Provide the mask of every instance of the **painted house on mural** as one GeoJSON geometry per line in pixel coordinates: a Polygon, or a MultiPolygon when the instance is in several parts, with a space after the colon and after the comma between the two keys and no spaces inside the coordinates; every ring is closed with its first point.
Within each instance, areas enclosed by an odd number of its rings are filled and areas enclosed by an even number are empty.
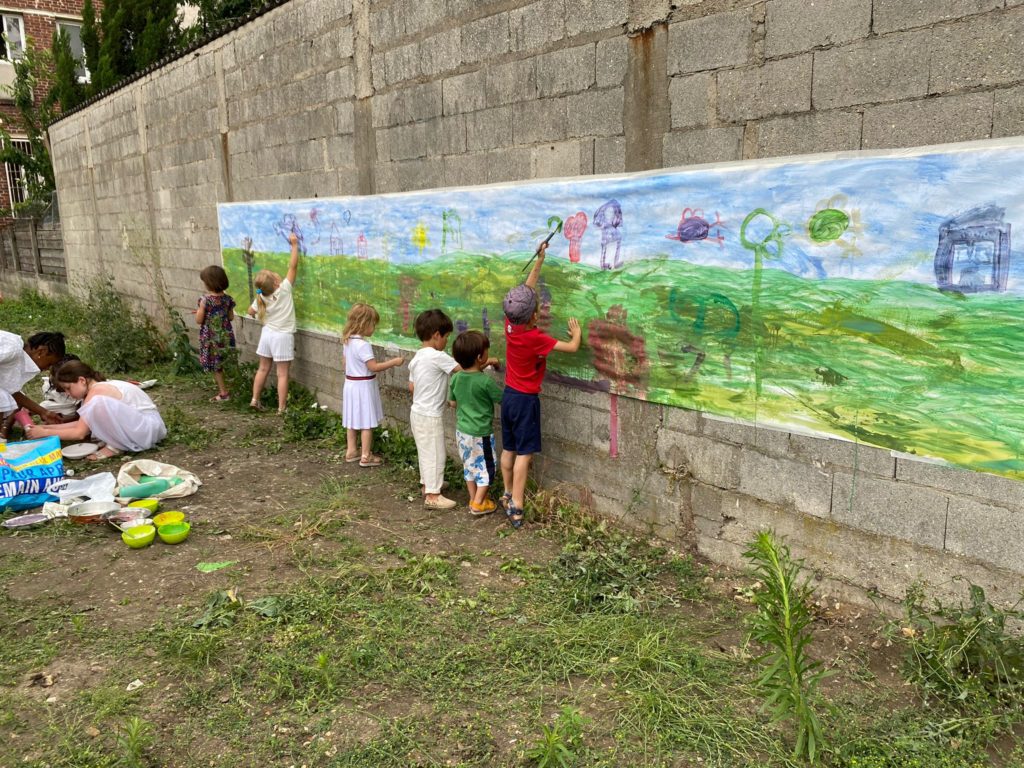
{"type": "MultiPolygon", "coordinates": [[[[50,49],[54,33],[59,28],[68,35],[73,53],[82,62],[77,74],[81,82],[88,82],[90,76],[84,57],[81,36],[81,23],[83,0],[0,0],[0,19],[3,35],[0,45],[0,86],[10,86],[14,80],[14,62],[24,55],[27,44],[37,49],[50,49]]],[[[0,180],[0,209],[7,210],[13,205],[24,201],[28,191],[23,167],[6,162],[0,180]]],[[[0,88],[0,116],[15,142],[24,141],[23,148],[28,152],[29,146],[24,133],[20,128],[18,116],[9,93],[0,88]]],[[[37,102],[46,96],[50,84],[44,82],[34,95],[37,102]]],[[[102,2],[93,2],[97,13],[102,9],[102,2]]]]}

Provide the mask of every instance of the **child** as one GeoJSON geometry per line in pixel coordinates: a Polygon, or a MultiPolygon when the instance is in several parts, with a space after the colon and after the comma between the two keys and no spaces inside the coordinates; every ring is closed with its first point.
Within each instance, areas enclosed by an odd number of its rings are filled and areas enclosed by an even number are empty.
{"type": "Polygon", "coordinates": [[[536,261],[525,283],[510,289],[504,299],[506,350],[506,384],[501,403],[501,419],[503,443],[501,467],[505,490],[502,500],[508,519],[514,528],[519,528],[523,522],[524,496],[532,455],[541,451],[540,410],[539,394],[546,367],[546,356],[553,351],[573,353],[579,349],[582,335],[578,320],[570,317],[568,324],[571,341],[558,341],[536,328],[538,316],[538,300],[535,288],[545,256],[546,244],[542,243],[537,252],[536,261]]]}
{"type": "Polygon", "coordinates": [[[225,292],[229,285],[228,277],[222,267],[213,265],[203,269],[200,274],[200,278],[209,293],[199,299],[195,317],[196,322],[200,327],[199,337],[200,345],[200,361],[202,369],[207,372],[212,372],[218,387],[218,394],[210,401],[223,402],[229,399],[223,371],[223,356],[225,348],[235,348],[235,338],[232,325],[235,303],[234,299],[225,292]]]}
{"type": "Polygon", "coordinates": [[[66,354],[62,360],[50,367],[47,375],[42,377],[42,390],[44,399],[39,403],[42,407],[61,416],[64,423],[77,420],[80,401],[73,398],[63,391],[56,379],[56,370],[65,363],[80,360],[79,356],[72,354],[66,354]]]}
{"type": "Polygon", "coordinates": [[[360,467],[373,467],[381,465],[382,459],[371,452],[373,431],[384,417],[376,374],[400,365],[404,362],[401,356],[382,362],[376,362],[370,343],[365,340],[372,335],[379,320],[379,314],[371,305],[357,302],[350,310],[342,334],[344,349],[345,381],[343,392],[343,426],[347,428],[347,449],[345,457],[346,462],[358,461],[360,467]],[[356,440],[358,430],[361,436],[361,446],[357,447],[356,440]]]}
{"type": "Polygon", "coordinates": [[[257,297],[248,311],[249,316],[258,317],[263,326],[257,350],[259,362],[253,385],[251,408],[261,411],[260,396],[273,363],[277,365],[278,413],[282,414],[286,408],[290,363],[294,358],[294,335],[296,331],[295,310],[293,298],[293,285],[296,278],[299,254],[298,237],[294,232],[289,235],[291,253],[287,274],[284,279],[270,270],[260,270],[254,281],[257,297]]]}
{"type": "Polygon", "coordinates": [[[58,332],[42,332],[33,335],[24,343],[19,335],[0,330],[0,414],[4,415],[0,423],[0,439],[6,439],[15,415],[19,414],[19,421],[26,427],[31,420],[30,412],[41,417],[46,423],[59,424],[64,420],[59,414],[49,411],[22,393],[22,388],[42,370],[51,367],[66,355],[64,335],[58,332]]]}
{"type": "Polygon", "coordinates": [[[446,458],[443,416],[447,395],[449,374],[460,369],[455,360],[444,351],[453,328],[452,320],[440,309],[431,309],[420,313],[415,320],[414,329],[422,345],[409,364],[409,389],[413,396],[410,412],[410,426],[417,447],[420,481],[423,486],[426,506],[433,509],[451,509],[457,503],[441,494],[446,458]]]}
{"type": "Polygon", "coordinates": [[[497,358],[488,358],[489,340],[482,332],[471,330],[458,335],[453,345],[453,354],[462,370],[454,374],[449,385],[449,399],[456,408],[457,442],[463,462],[464,474],[470,499],[470,513],[476,517],[492,513],[496,508],[495,502],[487,496],[495,474],[493,423],[495,406],[502,401],[503,389],[481,370],[488,365],[497,365],[497,358]]]}

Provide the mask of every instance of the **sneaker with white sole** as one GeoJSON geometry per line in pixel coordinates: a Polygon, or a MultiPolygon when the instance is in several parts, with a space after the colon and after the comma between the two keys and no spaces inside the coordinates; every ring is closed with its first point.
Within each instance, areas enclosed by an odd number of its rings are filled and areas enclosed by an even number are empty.
{"type": "Polygon", "coordinates": [[[440,494],[433,498],[429,498],[425,500],[425,507],[433,509],[451,509],[457,506],[457,502],[440,494]]]}

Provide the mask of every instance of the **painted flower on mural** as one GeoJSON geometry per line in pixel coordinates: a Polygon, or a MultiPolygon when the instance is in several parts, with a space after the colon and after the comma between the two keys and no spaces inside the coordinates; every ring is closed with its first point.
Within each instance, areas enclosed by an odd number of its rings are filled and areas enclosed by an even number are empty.
{"type": "Polygon", "coordinates": [[[856,244],[858,238],[863,231],[859,210],[846,210],[847,202],[846,196],[840,194],[819,202],[816,207],[816,211],[808,220],[806,226],[807,234],[812,243],[820,247],[835,245],[840,249],[842,258],[847,260],[862,253],[856,244]]]}

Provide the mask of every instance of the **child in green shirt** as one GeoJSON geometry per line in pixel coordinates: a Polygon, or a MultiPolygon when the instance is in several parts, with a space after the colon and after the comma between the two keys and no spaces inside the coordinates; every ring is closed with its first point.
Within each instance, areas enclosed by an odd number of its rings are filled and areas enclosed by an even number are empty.
{"type": "Polygon", "coordinates": [[[484,367],[498,364],[498,359],[488,357],[489,341],[486,336],[478,331],[465,331],[456,338],[451,352],[462,369],[451,377],[449,388],[449,399],[456,408],[456,431],[457,441],[464,468],[464,474],[470,499],[469,505],[471,514],[477,516],[489,514],[497,508],[495,502],[487,496],[495,474],[495,460],[493,427],[495,406],[501,402],[503,389],[482,371],[484,367]]]}

